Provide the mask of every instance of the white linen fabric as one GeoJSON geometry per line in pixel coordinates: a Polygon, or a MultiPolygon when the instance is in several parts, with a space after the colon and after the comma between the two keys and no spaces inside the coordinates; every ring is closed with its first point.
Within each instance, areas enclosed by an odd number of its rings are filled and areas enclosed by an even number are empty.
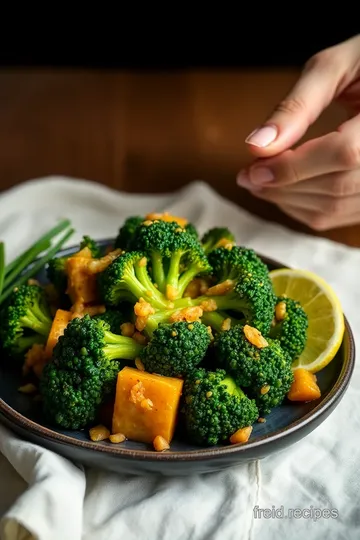
{"type": "MultiPolygon", "coordinates": [[[[319,540],[325,538],[350,540],[360,537],[360,478],[358,471],[360,460],[360,369],[356,366],[350,388],[333,414],[309,436],[281,453],[256,462],[212,474],[175,478],[130,476],[85,469],[37,445],[23,441],[4,427],[0,426],[0,534],[1,540],[120,540],[247,540],[260,537],[265,540],[288,538],[292,540],[319,540]],[[300,509],[296,518],[287,516],[293,509],[300,509]],[[318,514],[332,508],[333,516],[318,514]],[[270,516],[260,513],[265,509],[271,509],[270,516]]],[[[0,195],[0,236],[6,243],[8,258],[13,258],[62,217],[70,217],[77,232],[69,241],[69,245],[78,241],[84,233],[98,239],[114,236],[125,216],[163,210],[188,217],[202,232],[215,224],[230,226],[237,235],[238,241],[287,264],[312,270],[323,276],[337,291],[358,340],[360,329],[360,292],[359,283],[360,251],[322,239],[295,233],[280,226],[260,220],[218,195],[203,182],[194,182],[176,193],[157,195],[136,195],[117,192],[96,183],[64,177],[49,177],[24,183],[0,195]]]]}

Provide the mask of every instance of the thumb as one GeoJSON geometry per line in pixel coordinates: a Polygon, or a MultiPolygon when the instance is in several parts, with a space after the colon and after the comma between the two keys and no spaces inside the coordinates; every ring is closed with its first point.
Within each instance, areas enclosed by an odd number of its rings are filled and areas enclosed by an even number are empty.
{"type": "Polygon", "coordinates": [[[247,137],[246,142],[251,153],[259,157],[269,157],[284,151],[294,145],[306,132],[309,127],[319,116],[325,108],[329,105],[336,95],[347,67],[344,58],[344,50],[342,61],[339,61],[339,54],[335,47],[318,53],[308,61],[298,81],[285,98],[277,106],[264,125],[255,130],[247,137]]]}

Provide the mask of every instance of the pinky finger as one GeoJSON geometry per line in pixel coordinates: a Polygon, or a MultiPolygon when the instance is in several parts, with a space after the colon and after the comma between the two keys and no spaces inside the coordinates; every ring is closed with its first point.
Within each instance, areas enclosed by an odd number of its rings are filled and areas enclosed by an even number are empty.
{"type": "Polygon", "coordinates": [[[277,205],[288,216],[304,224],[310,228],[317,231],[324,231],[347,226],[355,225],[360,223],[360,212],[342,216],[341,218],[337,217],[336,220],[331,216],[327,216],[314,211],[302,209],[287,205],[277,205]]]}

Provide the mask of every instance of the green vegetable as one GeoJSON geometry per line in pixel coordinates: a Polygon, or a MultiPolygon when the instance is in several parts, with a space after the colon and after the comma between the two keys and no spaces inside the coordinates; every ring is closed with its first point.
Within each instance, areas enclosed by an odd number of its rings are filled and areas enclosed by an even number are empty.
{"type": "Polygon", "coordinates": [[[183,388],[183,403],[182,410],[187,435],[192,442],[200,445],[211,446],[226,441],[239,429],[252,425],[260,415],[255,402],[247,397],[243,391],[225,371],[220,369],[213,371],[208,371],[203,368],[194,370],[185,380],[183,388]]]}
{"type": "Polygon", "coordinates": [[[40,383],[40,390],[43,398],[44,412],[50,422],[67,429],[80,429],[87,426],[97,418],[99,407],[108,395],[114,391],[118,373],[121,368],[120,360],[133,360],[139,356],[143,346],[131,338],[114,334],[110,330],[110,326],[104,321],[86,316],[82,318],[75,318],[70,322],[54,348],[52,361],[45,366],[40,383]]]}
{"type": "Polygon", "coordinates": [[[115,334],[121,335],[121,328],[120,328],[123,323],[130,322],[129,318],[126,318],[124,313],[117,310],[111,309],[107,309],[105,313],[95,315],[93,318],[95,319],[99,319],[109,324],[110,330],[112,332],[115,334]]]}
{"type": "MultiPolygon", "coordinates": [[[[12,273],[14,280],[8,287],[4,287],[0,297],[0,305],[5,301],[12,292],[14,288],[19,287],[27,282],[31,278],[37,275],[37,274],[47,263],[58,252],[71,236],[75,230],[70,229],[57,241],[55,245],[50,248],[41,258],[32,261],[31,267],[25,272],[20,275],[20,268],[26,267],[27,262],[24,266],[24,258],[19,257],[19,266],[16,267],[12,266],[12,273]]],[[[37,244],[32,253],[31,258],[28,251],[26,257],[26,261],[30,258],[34,259],[34,254],[38,248],[37,244]]]]}
{"type": "Polygon", "coordinates": [[[98,281],[100,294],[106,305],[113,307],[118,307],[123,301],[128,301],[134,304],[141,298],[150,302],[153,307],[157,309],[165,309],[169,307],[170,303],[167,299],[155,286],[148,272],[147,265],[147,260],[143,252],[133,251],[124,253],[118,257],[102,272],[98,276],[98,281]]]}
{"type": "MultiPolygon", "coordinates": [[[[66,261],[74,254],[68,254],[70,255],[60,257],[54,256],[54,258],[50,259],[47,264],[46,274],[48,279],[54,286],[59,295],[63,297],[66,293],[68,283],[68,279],[66,271],[66,261]]],[[[82,240],[79,246],[79,251],[86,247],[90,249],[93,258],[100,258],[102,254],[101,249],[97,246],[96,241],[87,236],[83,236],[82,240]]]]}
{"type": "Polygon", "coordinates": [[[300,303],[288,297],[280,296],[277,300],[277,304],[281,302],[285,304],[286,310],[285,315],[283,320],[279,321],[271,328],[270,335],[273,339],[278,339],[282,347],[289,355],[289,359],[293,361],[299,357],[303,351],[305,347],[307,339],[308,319],[307,315],[300,303]]]}
{"type": "Polygon", "coordinates": [[[281,348],[280,343],[276,340],[267,339],[269,345],[260,349],[247,340],[242,326],[238,325],[229,330],[218,334],[215,344],[217,359],[220,367],[230,373],[247,394],[256,401],[260,413],[267,414],[275,407],[281,404],[290,388],[293,378],[293,374],[287,353],[281,348]]]}
{"type": "Polygon", "coordinates": [[[144,253],[150,259],[152,276],[160,291],[173,300],[182,297],[188,284],[198,275],[209,273],[210,267],[201,245],[194,236],[181,227],[176,222],[154,221],[149,224],[145,222],[137,227],[133,241],[134,248],[144,253]]]}
{"type": "Polygon", "coordinates": [[[119,248],[125,250],[129,249],[134,236],[135,232],[137,228],[144,220],[144,218],[140,216],[129,216],[124,222],[120,229],[115,241],[115,248],[119,248]]]}
{"type": "Polygon", "coordinates": [[[267,266],[255,252],[254,250],[240,246],[234,246],[230,249],[219,247],[210,252],[208,258],[212,271],[218,282],[222,282],[229,279],[237,281],[242,274],[249,274],[263,280],[268,286],[273,285],[269,276],[269,271],[267,266]]]}
{"type": "Polygon", "coordinates": [[[140,356],[146,371],[170,377],[180,377],[185,376],[203,360],[210,344],[210,336],[206,326],[197,321],[190,324],[182,321],[171,324],[160,324],[153,334],[151,340],[148,344],[142,351],[140,356]]]}
{"type": "Polygon", "coordinates": [[[230,327],[231,327],[237,324],[242,324],[242,321],[233,317],[229,317],[226,313],[215,311],[212,312],[204,312],[201,318],[202,323],[210,327],[217,333],[224,331],[223,324],[224,326],[225,321],[230,321],[230,327]]]}
{"type": "Polygon", "coordinates": [[[202,245],[206,254],[208,254],[213,250],[219,247],[219,242],[227,241],[230,244],[235,244],[235,235],[226,227],[214,227],[207,231],[203,236],[201,240],[202,245]]]}
{"type": "Polygon", "coordinates": [[[191,223],[187,223],[185,226],[185,228],[186,232],[187,232],[194,237],[195,240],[199,241],[199,234],[195,226],[191,223]]]}
{"type": "Polygon", "coordinates": [[[66,263],[67,257],[54,257],[48,261],[46,272],[48,280],[53,284],[58,294],[65,295],[67,288],[68,280],[66,272],[66,263]]]}
{"type": "Polygon", "coordinates": [[[44,290],[37,285],[22,285],[11,293],[6,304],[3,308],[1,313],[0,334],[0,340],[4,349],[14,356],[24,354],[34,343],[45,343],[49,334],[52,323],[52,319],[44,290]]]}
{"type": "Polygon", "coordinates": [[[20,255],[11,263],[6,268],[6,278],[4,284],[4,288],[11,284],[18,275],[42,253],[51,246],[51,240],[70,226],[70,220],[62,220],[59,224],[54,227],[37,240],[30,248],[20,255]]]}
{"type": "Polygon", "coordinates": [[[101,254],[102,256],[101,250],[97,244],[95,240],[94,240],[90,237],[86,235],[84,235],[82,240],[80,244],[80,250],[84,249],[85,247],[89,248],[90,251],[93,258],[101,258],[101,254]]]}

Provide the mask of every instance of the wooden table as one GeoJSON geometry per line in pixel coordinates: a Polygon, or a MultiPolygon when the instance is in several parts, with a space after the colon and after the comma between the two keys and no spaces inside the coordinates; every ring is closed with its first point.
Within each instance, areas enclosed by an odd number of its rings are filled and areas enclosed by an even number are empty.
{"type": "MultiPolygon", "coordinates": [[[[344,228],[323,233],[314,233],[281,213],[276,207],[253,198],[235,185],[235,177],[240,168],[250,161],[244,142],[246,135],[264,119],[297,78],[298,72],[294,70],[146,73],[87,71],[0,71],[0,189],[2,190],[31,178],[52,174],[61,174],[94,180],[118,189],[135,192],[173,191],[197,178],[207,182],[223,195],[264,218],[285,224],[291,228],[323,236],[354,246],[360,246],[360,226],[344,228]]],[[[306,138],[324,133],[345,118],[342,111],[332,106],[309,131],[306,138]]]]}

